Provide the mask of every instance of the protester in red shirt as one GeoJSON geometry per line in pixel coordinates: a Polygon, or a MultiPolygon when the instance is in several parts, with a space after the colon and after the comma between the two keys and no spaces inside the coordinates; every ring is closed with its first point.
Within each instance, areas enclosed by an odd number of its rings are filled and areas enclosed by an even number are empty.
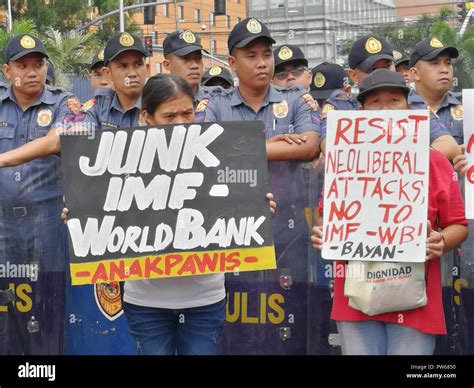
{"type": "MultiPolygon", "coordinates": [[[[440,256],[445,252],[457,247],[467,238],[468,230],[463,203],[456,175],[451,165],[444,155],[430,148],[428,216],[427,257],[425,265],[427,305],[412,310],[392,312],[370,316],[350,307],[348,299],[344,294],[345,272],[346,261],[337,262],[336,268],[342,266],[342,271],[335,272],[334,287],[334,295],[331,319],[335,320],[339,331],[343,354],[390,355],[410,354],[415,355],[431,355],[434,351],[436,334],[446,334],[446,327],[442,299],[440,256]]],[[[406,98],[409,90],[405,85],[403,77],[399,74],[384,70],[376,70],[361,83],[361,93],[358,98],[365,110],[410,109],[406,98]]],[[[313,248],[321,250],[323,239],[321,226],[315,226],[311,237],[313,248]]]]}

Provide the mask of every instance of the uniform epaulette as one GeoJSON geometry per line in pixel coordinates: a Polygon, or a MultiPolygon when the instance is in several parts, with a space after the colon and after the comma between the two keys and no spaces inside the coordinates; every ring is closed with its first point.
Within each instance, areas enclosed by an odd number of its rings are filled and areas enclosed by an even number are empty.
{"type": "Polygon", "coordinates": [[[86,112],[94,106],[96,105],[96,98],[92,98],[84,103],[81,108],[81,112],[86,112]]]}
{"type": "Polygon", "coordinates": [[[94,96],[94,97],[103,96],[109,97],[113,97],[115,93],[115,91],[109,88],[99,88],[95,91],[94,96]]]}
{"type": "Polygon", "coordinates": [[[45,84],[45,88],[49,91],[54,94],[68,94],[72,95],[72,93],[70,91],[63,87],[58,86],[46,85],[45,84]]]}

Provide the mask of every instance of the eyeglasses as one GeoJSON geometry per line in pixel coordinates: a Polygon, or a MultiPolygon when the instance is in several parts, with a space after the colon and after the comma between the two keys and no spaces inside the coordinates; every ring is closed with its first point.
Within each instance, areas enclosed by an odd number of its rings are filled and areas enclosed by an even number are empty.
{"type": "Polygon", "coordinates": [[[283,69],[277,72],[275,72],[274,76],[278,79],[286,79],[290,71],[293,76],[297,77],[303,74],[303,72],[308,70],[309,69],[305,66],[299,66],[288,70],[284,69],[283,69]]]}

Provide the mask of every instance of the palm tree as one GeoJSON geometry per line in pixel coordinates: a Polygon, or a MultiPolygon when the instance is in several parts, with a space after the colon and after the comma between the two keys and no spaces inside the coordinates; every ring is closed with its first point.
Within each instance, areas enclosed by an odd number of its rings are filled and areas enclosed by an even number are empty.
{"type": "Polygon", "coordinates": [[[3,65],[3,51],[9,40],[13,37],[17,35],[24,34],[30,34],[35,36],[39,36],[38,35],[35,23],[31,20],[28,19],[24,20],[20,20],[13,23],[11,33],[9,33],[5,30],[1,29],[0,32],[0,61],[3,65]]]}
{"type": "Polygon", "coordinates": [[[29,19],[16,21],[13,25],[11,33],[8,33],[4,30],[0,30],[0,64],[3,64],[3,50],[10,39],[14,36],[27,33],[39,37],[45,45],[50,60],[54,66],[57,85],[69,88],[70,84],[66,74],[81,75],[86,74],[92,57],[99,47],[99,40],[95,37],[93,33],[75,33],[74,31],[69,33],[62,33],[51,28],[47,29],[44,36],[39,36],[35,23],[29,19]]]}
{"type": "Polygon", "coordinates": [[[91,58],[99,47],[99,42],[93,33],[76,33],[73,31],[69,33],[62,33],[49,27],[45,33],[44,41],[51,62],[59,69],[65,73],[80,75],[87,73],[87,69],[90,63],[91,58]]]}
{"type": "Polygon", "coordinates": [[[69,33],[62,33],[49,27],[45,33],[44,41],[51,63],[55,66],[56,80],[57,84],[67,88],[70,86],[65,74],[82,75],[86,75],[92,57],[99,47],[99,42],[93,33],[76,33],[73,31],[69,33]]]}

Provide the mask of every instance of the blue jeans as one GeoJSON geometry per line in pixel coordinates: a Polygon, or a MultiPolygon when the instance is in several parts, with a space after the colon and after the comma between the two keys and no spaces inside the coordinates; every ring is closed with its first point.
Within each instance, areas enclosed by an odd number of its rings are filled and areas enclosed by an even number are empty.
{"type": "Polygon", "coordinates": [[[136,342],[138,353],[144,355],[213,355],[217,354],[220,337],[225,323],[226,305],[226,299],[211,305],[193,308],[179,309],[167,309],[138,306],[124,302],[123,307],[128,323],[130,332],[136,342]]]}
{"type": "Polygon", "coordinates": [[[378,321],[358,321],[354,322],[342,321],[336,321],[341,343],[342,351],[343,355],[432,355],[434,351],[436,335],[432,334],[428,334],[416,329],[398,324],[378,321]]]}

